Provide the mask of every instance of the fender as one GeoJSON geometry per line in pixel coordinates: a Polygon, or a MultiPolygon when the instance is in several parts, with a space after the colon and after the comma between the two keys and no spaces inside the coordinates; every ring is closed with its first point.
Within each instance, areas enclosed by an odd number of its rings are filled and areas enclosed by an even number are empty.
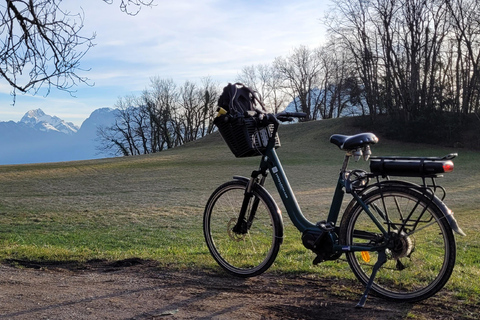
{"type": "Polygon", "coordinates": [[[238,180],[246,182],[249,182],[250,179],[246,177],[242,176],[233,176],[234,181],[235,180],[238,180]]]}
{"type": "MultiPolygon", "coordinates": [[[[466,235],[463,230],[459,227],[458,223],[455,218],[452,210],[448,208],[444,202],[439,198],[433,194],[432,202],[443,214],[449,225],[454,232],[465,237],[466,235]]],[[[367,194],[372,190],[376,189],[383,186],[394,186],[405,187],[418,192],[420,192],[416,190],[423,188],[423,187],[417,184],[411,182],[396,180],[386,180],[379,183],[373,184],[367,187],[360,192],[359,193],[360,196],[367,194]]],[[[354,198],[347,206],[346,210],[349,210],[356,202],[354,198]]]]}

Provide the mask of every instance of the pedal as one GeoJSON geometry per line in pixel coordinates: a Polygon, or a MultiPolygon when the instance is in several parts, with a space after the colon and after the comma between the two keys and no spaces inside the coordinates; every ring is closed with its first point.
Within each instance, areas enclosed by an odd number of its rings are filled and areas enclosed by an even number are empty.
{"type": "Polygon", "coordinates": [[[336,228],[332,222],[328,222],[324,220],[321,221],[317,222],[316,225],[319,228],[323,231],[328,231],[326,232],[332,231],[336,228]]]}

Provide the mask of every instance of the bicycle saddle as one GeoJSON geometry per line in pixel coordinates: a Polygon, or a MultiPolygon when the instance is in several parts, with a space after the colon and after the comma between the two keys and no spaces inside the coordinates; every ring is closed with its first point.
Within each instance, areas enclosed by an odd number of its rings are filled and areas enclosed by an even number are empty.
{"type": "Polygon", "coordinates": [[[342,150],[353,150],[364,147],[368,145],[375,144],[378,142],[378,138],[372,133],[361,133],[355,135],[349,136],[347,135],[335,134],[330,137],[330,142],[336,145],[342,150]]]}

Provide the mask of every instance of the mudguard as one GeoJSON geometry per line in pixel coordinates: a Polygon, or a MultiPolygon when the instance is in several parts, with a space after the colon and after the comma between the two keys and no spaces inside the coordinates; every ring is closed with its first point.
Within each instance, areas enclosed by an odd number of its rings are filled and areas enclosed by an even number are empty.
{"type": "MultiPolygon", "coordinates": [[[[459,235],[467,236],[459,226],[455,218],[452,210],[448,208],[444,202],[439,198],[437,196],[433,195],[432,203],[437,206],[442,213],[449,224],[452,230],[459,235]]],[[[386,180],[379,183],[373,184],[367,187],[358,194],[361,196],[367,194],[372,190],[379,188],[383,186],[393,186],[410,188],[412,190],[417,190],[423,187],[419,185],[411,182],[406,181],[394,180],[386,180]]],[[[350,208],[357,203],[354,198],[348,205],[346,210],[352,209],[350,208]]]]}

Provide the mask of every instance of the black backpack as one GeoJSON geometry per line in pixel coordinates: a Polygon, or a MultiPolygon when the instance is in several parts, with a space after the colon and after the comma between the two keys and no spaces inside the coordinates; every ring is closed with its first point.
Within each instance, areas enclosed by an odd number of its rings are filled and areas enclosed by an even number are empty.
{"type": "Polygon", "coordinates": [[[223,92],[219,98],[218,103],[219,108],[223,108],[226,112],[232,116],[240,116],[244,114],[249,111],[252,111],[265,114],[266,110],[257,92],[242,84],[238,83],[233,84],[229,83],[225,88],[224,86],[223,92]]]}
{"type": "MultiPolygon", "coordinates": [[[[232,152],[237,157],[248,157],[262,155],[267,146],[273,129],[272,124],[268,125],[259,123],[254,116],[258,114],[267,113],[258,93],[240,83],[228,84],[224,89],[218,101],[218,112],[217,116],[214,120],[214,124],[218,127],[220,133],[232,152]]],[[[280,147],[280,142],[276,134],[275,141],[275,147],[280,147]]]]}

